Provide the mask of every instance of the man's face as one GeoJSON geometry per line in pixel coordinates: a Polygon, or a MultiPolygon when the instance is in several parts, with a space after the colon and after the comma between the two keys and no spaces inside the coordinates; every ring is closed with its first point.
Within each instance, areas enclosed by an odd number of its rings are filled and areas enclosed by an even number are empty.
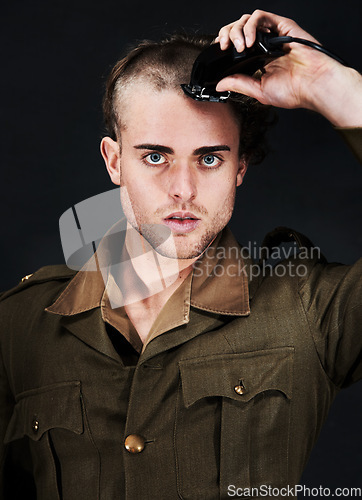
{"type": "Polygon", "coordinates": [[[239,127],[228,106],[224,104],[197,102],[174,91],[156,91],[152,87],[139,84],[127,92],[127,103],[122,111],[121,147],[109,138],[102,139],[102,151],[112,182],[121,185],[121,199],[124,212],[131,225],[139,230],[154,247],[159,245],[159,228],[168,228],[172,236],[156,250],[168,257],[186,259],[198,257],[228,222],[232,214],[236,187],[241,184],[247,167],[239,157],[239,127]]]}

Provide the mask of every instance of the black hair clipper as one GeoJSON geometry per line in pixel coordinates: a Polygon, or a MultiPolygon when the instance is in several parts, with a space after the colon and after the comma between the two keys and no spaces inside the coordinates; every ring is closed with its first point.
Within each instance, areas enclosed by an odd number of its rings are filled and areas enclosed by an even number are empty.
{"type": "Polygon", "coordinates": [[[202,51],[196,59],[192,69],[190,83],[180,85],[187,96],[199,101],[222,102],[226,101],[231,92],[216,92],[216,84],[223,78],[230,75],[238,73],[252,75],[271,61],[286,54],[282,49],[283,41],[279,44],[271,44],[270,41],[278,36],[277,34],[258,31],[256,34],[256,40],[252,47],[246,49],[240,53],[232,46],[225,50],[221,50],[219,43],[211,45],[202,51]]]}

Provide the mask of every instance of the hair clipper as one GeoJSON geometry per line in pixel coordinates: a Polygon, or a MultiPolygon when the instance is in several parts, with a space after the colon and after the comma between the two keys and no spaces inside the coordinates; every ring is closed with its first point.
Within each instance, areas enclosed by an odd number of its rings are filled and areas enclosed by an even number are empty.
{"type": "Polygon", "coordinates": [[[193,66],[189,84],[182,84],[181,86],[186,95],[194,99],[194,100],[216,102],[222,102],[226,101],[231,92],[216,92],[216,84],[223,78],[230,75],[239,73],[252,76],[257,71],[273,60],[286,54],[282,49],[283,43],[277,44],[270,44],[270,40],[278,36],[277,34],[258,31],[256,34],[256,40],[252,47],[244,49],[240,54],[233,45],[225,50],[221,50],[219,43],[213,44],[202,51],[196,59],[193,66]]]}

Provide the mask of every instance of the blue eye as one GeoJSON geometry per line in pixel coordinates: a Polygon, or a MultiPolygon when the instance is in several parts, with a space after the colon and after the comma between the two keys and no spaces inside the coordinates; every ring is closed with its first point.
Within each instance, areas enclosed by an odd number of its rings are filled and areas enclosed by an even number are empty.
{"type": "Polygon", "coordinates": [[[216,167],[220,165],[221,161],[217,156],[210,154],[209,154],[202,157],[201,161],[205,167],[216,167]]]}
{"type": "Polygon", "coordinates": [[[166,160],[165,160],[164,156],[157,152],[155,152],[148,154],[145,158],[146,162],[152,165],[160,165],[164,163],[165,163],[166,160]]]}

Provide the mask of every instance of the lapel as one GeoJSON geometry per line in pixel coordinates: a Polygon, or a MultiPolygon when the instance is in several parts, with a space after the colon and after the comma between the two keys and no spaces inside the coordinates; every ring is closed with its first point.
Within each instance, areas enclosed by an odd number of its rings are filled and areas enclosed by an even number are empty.
{"type": "Polygon", "coordinates": [[[69,316],[62,316],[60,320],[61,325],[80,340],[92,348],[118,362],[122,361],[114,348],[112,343],[107,333],[104,321],[103,321],[100,308],[96,308],[86,312],[69,316]]]}
{"type": "MultiPolygon", "coordinates": [[[[209,331],[224,324],[229,320],[223,316],[246,316],[250,315],[247,270],[241,255],[241,248],[226,227],[197,263],[193,273],[175,292],[151,329],[150,335],[143,349],[142,358],[154,356],[158,353],[181,344],[205,331],[209,331]]],[[[119,362],[120,360],[107,333],[104,321],[106,309],[103,300],[105,289],[104,273],[110,258],[107,252],[94,256],[72,280],[67,287],[52,305],[46,308],[47,312],[63,316],[60,320],[64,327],[83,342],[107,356],[119,362]]],[[[117,239],[118,255],[121,248],[117,239]]]]}
{"type": "MultiPolygon", "coordinates": [[[[179,326],[156,337],[147,344],[140,358],[140,363],[156,356],[161,353],[185,343],[201,334],[205,332],[209,332],[224,325],[228,318],[211,313],[191,308],[188,323],[179,326]]],[[[225,344],[229,349],[230,347],[225,338],[225,344]]]]}

